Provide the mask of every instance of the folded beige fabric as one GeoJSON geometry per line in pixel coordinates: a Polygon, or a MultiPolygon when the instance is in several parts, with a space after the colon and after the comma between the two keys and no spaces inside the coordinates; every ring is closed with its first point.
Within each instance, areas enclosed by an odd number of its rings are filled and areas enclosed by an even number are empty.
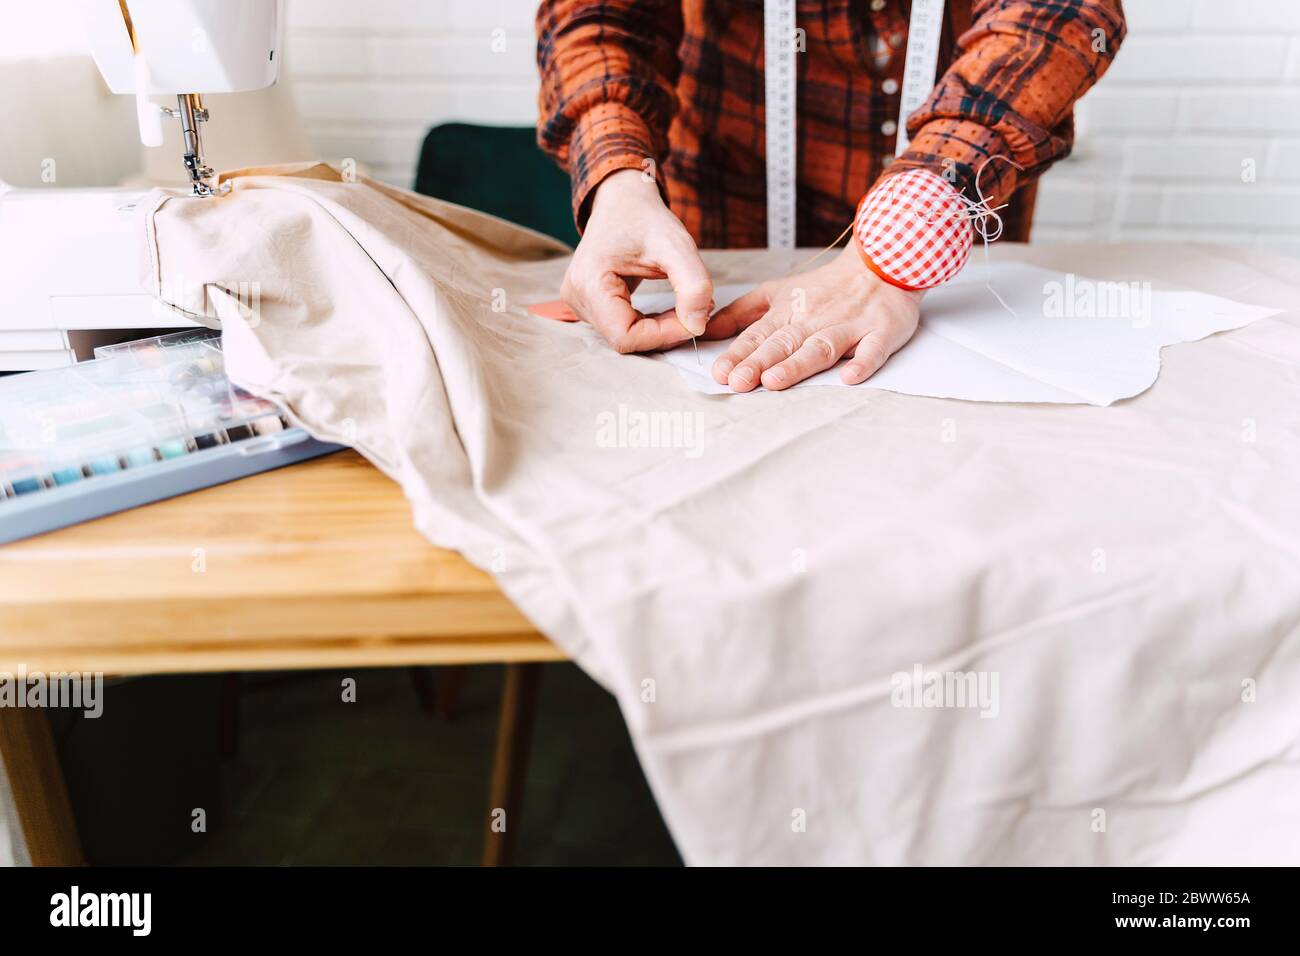
{"type": "MultiPolygon", "coordinates": [[[[281,402],[318,437],[351,443],[403,486],[421,532],[493,572],[520,609],[617,697],[657,798],[686,860],[692,864],[1300,862],[1300,464],[1300,264],[1252,253],[1179,246],[1001,248],[994,255],[1111,279],[1144,279],[1294,310],[1231,333],[1166,350],[1161,378],[1149,392],[1111,407],[984,405],[858,389],[809,389],[739,398],[692,393],[665,362],[613,353],[590,329],[533,318],[523,306],[555,297],[565,263],[563,246],[485,216],[315,166],[237,172],[228,197],[205,201],[159,193],[147,216],[155,293],[191,316],[214,312],[225,329],[228,367],[238,383],[281,402]]],[[[781,253],[709,253],[716,281],[755,281],[792,264],[781,253]]]]}

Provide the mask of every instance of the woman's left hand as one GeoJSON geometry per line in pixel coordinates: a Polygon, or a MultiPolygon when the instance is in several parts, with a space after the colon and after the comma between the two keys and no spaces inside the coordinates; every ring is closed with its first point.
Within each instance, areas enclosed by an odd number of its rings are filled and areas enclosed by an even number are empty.
{"type": "Polygon", "coordinates": [[[713,378],[741,393],[760,385],[778,391],[831,367],[851,351],[852,357],[839,373],[846,384],[860,384],[877,371],[893,353],[905,345],[917,329],[922,292],[907,292],[880,279],[864,264],[852,242],[835,260],[816,270],[765,283],[718,312],[709,322],[704,337],[717,340],[742,333],[712,365],[713,378]]]}

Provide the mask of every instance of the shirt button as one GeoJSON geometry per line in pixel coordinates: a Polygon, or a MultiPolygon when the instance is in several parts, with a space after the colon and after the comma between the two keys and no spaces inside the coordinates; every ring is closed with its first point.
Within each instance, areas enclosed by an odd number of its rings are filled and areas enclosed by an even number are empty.
{"type": "Polygon", "coordinates": [[[898,127],[896,122],[890,120],[883,123],[881,127],[881,131],[884,135],[889,136],[894,135],[897,131],[898,127]]]}
{"type": "Polygon", "coordinates": [[[894,157],[890,156],[884,156],[881,161],[882,168],[887,168],[894,162],[894,157]]]}
{"type": "Polygon", "coordinates": [[[891,47],[897,49],[902,47],[904,43],[904,36],[900,33],[892,33],[889,38],[888,41],[891,47]]]}
{"type": "Polygon", "coordinates": [[[870,8],[874,12],[880,12],[886,5],[886,0],[871,0],[870,8]]]}
{"type": "Polygon", "coordinates": [[[899,88],[898,82],[892,78],[886,78],[882,84],[882,90],[887,95],[892,95],[898,92],[899,88]]]}

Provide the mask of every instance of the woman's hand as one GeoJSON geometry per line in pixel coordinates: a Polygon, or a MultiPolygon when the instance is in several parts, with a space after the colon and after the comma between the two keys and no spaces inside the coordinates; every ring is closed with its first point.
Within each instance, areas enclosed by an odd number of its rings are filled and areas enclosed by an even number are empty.
{"type": "Polygon", "coordinates": [[[864,264],[852,243],[833,262],[812,271],[765,283],[726,307],[709,322],[705,338],[722,339],[741,333],[711,368],[716,381],[744,393],[760,384],[771,390],[781,390],[833,366],[851,351],[852,357],[839,374],[846,385],[864,382],[910,339],[917,327],[922,292],[908,292],[881,280],[864,264]]]}
{"type": "Polygon", "coordinates": [[[597,187],[586,228],[564,278],[560,297],[575,315],[593,325],[616,350],[626,353],[667,348],[703,332],[712,307],[712,283],[689,232],[664,204],[654,179],[630,168],[610,174],[597,187]],[[676,295],[676,308],[656,316],[642,316],[631,304],[630,295],[642,278],[668,278],[676,295]]]}

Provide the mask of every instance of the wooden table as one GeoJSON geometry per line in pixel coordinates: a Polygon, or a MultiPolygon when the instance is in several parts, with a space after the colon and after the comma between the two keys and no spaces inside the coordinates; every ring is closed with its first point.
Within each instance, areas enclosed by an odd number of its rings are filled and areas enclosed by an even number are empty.
{"type": "MultiPolygon", "coordinates": [[[[346,451],[0,547],[0,671],[73,671],[128,675],[356,666],[507,664],[507,676],[489,806],[506,808],[506,821],[517,820],[540,662],[565,659],[500,592],[491,578],[455,553],[433,547],[414,530],[402,490],[354,452],[346,451]]],[[[34,864],[80,864],[81,851],[45,715],[40,711],[0,708],[0,750],[34,864]]],[[[508,826],[508,835],[486,832],[485,863],[500,863],[509,858],[516,828],[508,826]]]]}

